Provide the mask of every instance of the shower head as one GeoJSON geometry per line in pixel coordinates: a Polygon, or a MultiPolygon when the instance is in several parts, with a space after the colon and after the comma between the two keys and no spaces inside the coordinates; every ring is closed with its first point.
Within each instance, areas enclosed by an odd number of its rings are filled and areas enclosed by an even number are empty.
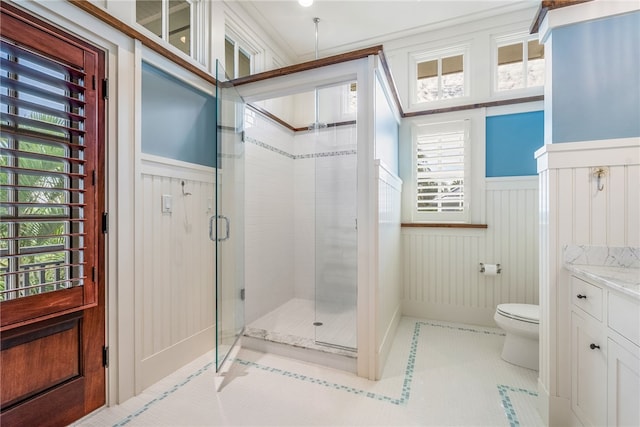
{"type": "Polygon", "coordinates": [[[317,122],[312,123],[308,126],[308,130],[315,130],[327,128],[329,126],[325,123],[321,123],[323,122],[315,121],[317,122]]]}

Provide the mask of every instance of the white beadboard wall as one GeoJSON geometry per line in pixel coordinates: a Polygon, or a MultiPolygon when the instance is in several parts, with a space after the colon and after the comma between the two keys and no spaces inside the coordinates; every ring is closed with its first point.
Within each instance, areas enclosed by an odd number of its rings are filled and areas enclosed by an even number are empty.
{"type": "Polygon", "coordinates": [[[413,316],[449,321],[494,326],[493,316],[497,305],[501,303],[538,304],[538,182],[536,177],[489,178],[486,183],[486,217],[487,229],[402,228],[402,268],[403,314],[413,316]],[[502,273],[495,276],[486,276],[478,271],[480,263],[501,265],[502,273]]]}
{"type": "Polygon", "coordinates": [[[376,379],[380,379],[402,314],[402,297],[401,288],[398,283],[400,277],[401,253],[401,201],[402,181],[387,167],[377,160],[378,190],[378,257],[377,261],[378,275],[376,294],[376,316],[378,324],[376,328],[376,379]]]}
{"type": "Polygon", "coordinates": [[[136,386],[138,392],[214,347],[215,284],[215,244],[209,238],[209,219],[214,213],[215,169],[202,167],[145,155],[142,160],[140,193],[137,215],[140,239],[136,248],[136,265],[140,267],[136,287],[136,335],[140,337],[136,350],[137,357],[136,386]],[[172,212],[164,214],[161,210],[162,195],[172,195],[172,212]],[[182,181],[186,192],[191,193],[187,196],[182,194],[182,181]]]}
{"type": "Polygon", "coordinates": [[[563,249],[567,244],[606,246],[640,246],[640,138],[548,144],[537,152],[540,187],[540,252],[541,306],[539,393],[542,418],[552,425],[567,424],[570,416],[569,399],[571,395],[570,366],[570,296],[569,273],[563,266],[563,249]],[[597,191],[597,181],[593,173],[595,168],[605,168],[605,175],[601,181],[603,191],[597,191]]]}

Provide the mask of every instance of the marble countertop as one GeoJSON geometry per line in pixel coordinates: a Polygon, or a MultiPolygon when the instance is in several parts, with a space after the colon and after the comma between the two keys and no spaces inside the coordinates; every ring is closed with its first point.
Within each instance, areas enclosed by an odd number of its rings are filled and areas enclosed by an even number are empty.
{"type": "Polygon", "coordinates": [[[575,274],[596,283],[616,290],[622,293],[640,300],[640,268],[618,267],[613,266],[591,265],[565,263],[565,268],[575,274]]]}

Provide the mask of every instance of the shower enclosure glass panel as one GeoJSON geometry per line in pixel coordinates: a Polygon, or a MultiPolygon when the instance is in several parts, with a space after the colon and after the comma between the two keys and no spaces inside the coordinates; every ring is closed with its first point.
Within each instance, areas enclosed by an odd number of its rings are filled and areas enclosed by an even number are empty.
{"type": "Polygon", "coordinates": [[[236,344],[244,329],[244,149],[243,134],[244,102],[225,74],[224,70],[217,61],[216,65],[217,133],[217,166],[215,208],[215,214],[210,220],[210,238],[216,242],[216,371],[218,371],[236,344]]]}
{"type": "MultiPolygon", "coordinates": [[[[356,126],[354,121],[316,131],[315,190],[315,312],[316,319],[315,338],[317,343],[348,349],[356,349],[357,345],[356,335],[357,245],[357,185],[356,126]]],[[[331,123],[335,123],[335,118],[331,118],[331,123]]]]}

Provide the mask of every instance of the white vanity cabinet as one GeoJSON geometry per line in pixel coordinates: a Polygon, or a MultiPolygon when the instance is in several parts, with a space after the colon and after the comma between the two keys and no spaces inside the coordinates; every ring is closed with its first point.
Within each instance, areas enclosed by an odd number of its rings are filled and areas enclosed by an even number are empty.
{"type": "Polygon", "coordinates": [[[621,293],[617,291],[573,275],[571,279],[571,339],[572,389],[571,408],[581,423],[586,426],[640,426],[640,300],[621,293]]]}

